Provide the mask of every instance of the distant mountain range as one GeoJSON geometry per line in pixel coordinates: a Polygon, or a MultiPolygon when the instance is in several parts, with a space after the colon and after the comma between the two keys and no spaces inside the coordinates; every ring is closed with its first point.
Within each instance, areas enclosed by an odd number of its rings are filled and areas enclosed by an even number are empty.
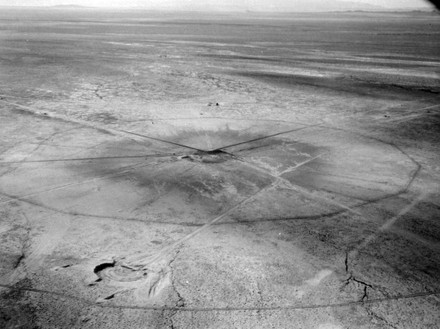
{"type": "MultiPolygon", "coordinates": [[[[280,0],[256,0],[248,1],[226,0],[221,1],[215,0],[193,1],[195,0],[162,0],[154,9],[169,9],[195,11],[220,11],[224,12],[231,11],[239,11],[243,12],[247,11],[264,12],[321,12],[344,11],[380,11],[397,10],[382,6],[356,2],[352,1],[329,0],[294,0],[290,1],[280,0]]],[[[421,8],[409,8],[403,6],[400,10],[427,9],[427,7],[421,8]]],[[[149,8],[143,3],[138,6],[149,8]]]]}
{"type": "Polygon", "coordinates": [[[91,7],[84,6],[72,4],[67,4],[65,5],[59,5],[49,6],[52,8],[69,9],[74,9],[89,8],[93,8],[91,7]]]}
{"type": "MultiPolygon", "coordinates": [[[[422,10],[431,10],[428,4],[420,1],[421,7],[419,8],[410,7],[407,5],[417,3],[412,0],[401,0],[396,4],[396,0],[378,2],[382,5],[375,5],[362,2],[335,0],[252,0],[151,0],[147,1],[143,0],[114,0],[109,3],[113,7],[137,8],[159,10],[196,11],[221,12],[322,12],[347,11],[390,11],[413,10],[417,9],[422,10]]],[[[73,0],[71,4],[64,0],[41,0],[37,2],[41,6],[63,9],[77,9],[95,7],[103,7],[107,5],[103,0],[73,0]],[[49,6],[55,3],[63,3],[55,6],[49,6]],[[77,5],[86,3],[88,7],[77,5]]],[[[8,0],[8,5],[34,5],[36,2],[29,0],[8,0]]]]}
{"type": "Polygon", "coordinates": [[[376,11],[385,10],[384,7],[366,4],[362,4],[354,2],[342,1],[308,0],[293,1],[288,5],[286,5],[286,1],[277,1],[255,0],[246,5],[239,1],[218,1],[206,0],[201,4],[197,2],[189,0],[182,0],[177,3],[174,1],[166,1],[162,2],[161,7],[164,8],[174,9],[178,8],[182,10],[193,10],[198,11],[202,10],[213,11],[232,11],[281,12],[313,12],[340,11],[357,10],[376,11]]]}

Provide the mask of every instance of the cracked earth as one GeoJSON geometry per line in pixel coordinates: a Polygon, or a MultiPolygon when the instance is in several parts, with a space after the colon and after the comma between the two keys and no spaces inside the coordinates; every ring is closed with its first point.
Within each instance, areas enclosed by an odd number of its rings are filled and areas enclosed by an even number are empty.
{"type": "Polygon", "coordinates": [[[1,35],[0,155],[0,328],[436,328],[439,324],[440,223],[439,86],[437,74],[440,63],[438,47],[431,43],[429,29],[440,24],[436,16],[393,16],[393,29],[386,15],[380,19],[344,14],[329,23],[311,16],[271,17],[271,24],[261,17],[156,17],[150,13],[125,12],[116,18],[111,12],[75,11],[10,11],[0,14],[1,35]],[[392,36],[368,38],[362,24],[388,31],[410,27],[426,36],[403,35],[402,45],[390,43],[392,36]],[[335,43],[324,43],[325,33],[332,33],[335,43]],[[369,41],[352,47],[354,40],[366,37],[369,41]],[[349,27],[343,37],[337,31],[349,27]]]}

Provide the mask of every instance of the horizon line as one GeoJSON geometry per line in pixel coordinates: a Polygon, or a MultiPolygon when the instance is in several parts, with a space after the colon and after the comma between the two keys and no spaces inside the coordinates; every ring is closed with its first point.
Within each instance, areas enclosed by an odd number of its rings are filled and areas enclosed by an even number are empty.
{"type": "Polygon", "coordinates": [[[434,7],[431,8],[427,7],[414,7],[388,8],[384,7],[376,9],[348,9],[319,11],[317,10],[287,11],[267,10],[210,10],[196,9],[168,8],[137,6],[89,6],[69,4],[63,5],[0,5],[1,8],[27,8],[62,9],[102,9],[106,10],[117,9],[124,9],[128,10],[133,9],[140,9],[148,11],[184,12],[217,13],[272,13],[276,14],[303,13],[346,13],[353,12],[374,13],[407,12],[412,12],[416,11],[421,12],[434,12],[439,11],[434,7]]]}

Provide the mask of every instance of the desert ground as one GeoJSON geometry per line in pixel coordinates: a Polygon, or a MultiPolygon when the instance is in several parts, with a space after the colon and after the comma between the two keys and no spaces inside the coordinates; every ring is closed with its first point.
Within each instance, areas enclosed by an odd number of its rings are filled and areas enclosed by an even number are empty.
{"type": "Polygon", "coordinates": [[[440,307],[440,17],[434,13],[411,13],[229,14],[175,13],[117,10],[12,8],[0,10],[0,328],[306,328],[329,329],[356,328],[440,328],[440,307]]]}

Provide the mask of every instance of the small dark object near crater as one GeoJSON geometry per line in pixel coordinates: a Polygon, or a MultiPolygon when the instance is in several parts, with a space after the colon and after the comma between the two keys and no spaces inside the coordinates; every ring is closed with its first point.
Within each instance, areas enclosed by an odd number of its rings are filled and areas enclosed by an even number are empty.
{"type": "Polygon", "coordinates": [[[102,278],[99,278],[94,281],[88,284],[88,286],[91,286],[89,287],[97,285],[98,283],[102,281],[102,278]]]}
{"type": "Polygon", "coordinates": [[[114,267],[115,266],[115,262],[114,261],[110,263],[104,263],[97,265],[94,269],[94,273],[100,276],[100,272],[108,268],[114,267]]]}
{"type": "Polygon", "coordinates": [[[94,268],[94,272],[99,278],[88,286],[92,286],[99,282],[103,280],[108,280],[122,282],[127,282],[136,281],[144,277],[145,271],[133,269],[132,267],[127,267],[126,265],[117,263],[116,261],[108,262],[99,264],[94,268]]]}
{"type": "Polygon", "coordinates": [[[115,296],[115,294],[111,294],[113,295],[110,295],[104,298],[104,300],[109,300],[114,298],[115,296]]]}

